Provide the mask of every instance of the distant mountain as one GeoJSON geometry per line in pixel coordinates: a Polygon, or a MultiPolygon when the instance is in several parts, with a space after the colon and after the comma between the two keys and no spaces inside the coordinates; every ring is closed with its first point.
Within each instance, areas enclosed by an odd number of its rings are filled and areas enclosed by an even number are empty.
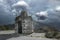
{"type": "MultiPolygon", "coordinates": [[[[55,26],[42,23],[34,21],[34,30],[37,32],[41,30],[41,29],[44,30],[42,29],[47,28],[48,31],[48,28],[53,29],[59,31],[60,31],[60,29],[57,29],[55,26]]],[[[42,30],[42,32],[43,32],[43,31],[42,30]]]]}

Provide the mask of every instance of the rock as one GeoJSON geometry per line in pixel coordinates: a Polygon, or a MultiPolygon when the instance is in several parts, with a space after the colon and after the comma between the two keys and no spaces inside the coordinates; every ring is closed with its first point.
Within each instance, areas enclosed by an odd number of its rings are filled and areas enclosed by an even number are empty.
{"type": "Polygon", "coordinates": [[[32,33],[32,34],[28,36],[32,37],[38,37],[45,38],[45,33],[32,33]]]}
{"type": "Polygon", "coordinates": [[[58,32],[56,36],[55,37],[55,38],[60,39],[60,32],[58,32]]]}

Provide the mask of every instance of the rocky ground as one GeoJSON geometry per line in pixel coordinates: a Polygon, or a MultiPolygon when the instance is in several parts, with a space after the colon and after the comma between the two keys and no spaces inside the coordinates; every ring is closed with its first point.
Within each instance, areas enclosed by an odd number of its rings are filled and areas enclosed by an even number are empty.
{"type": "Polygon", "coordinates": [[[18,37],[20,35],[16,35],[14,30],[10,30],[8,31],[0,31],[0,40],[6,40],[13,37],[18,37]]]}
{"type": "Polygon", "coordinates": [[[13,38],[7,39],[8,40],[56,40],[58,39],[53,39],[45,38],[44,35],[46,34],[42,33],[32,33],[32,34],[25,36],[21,36],[13,38]]]}
{"type": "Polygon", "coordinates": [[[58,39],[53,39],[45,38],[44,35],[46,34],[42,33],[33,33],[29,35],[27,35],[17,34],[17,35],[13,32],[15,31],[4,31],[2,32],[1,30],[0,35],[0,40],[56,40],[58,39]],[[2,33],[3,33],[3,34],[2,35],[2,33]],[[8,35],[8,33],[9,33],[9,34],[8,35]]]}
{"type": "Polygon", "coordinates": [[[1,35],[0,36],[0,40],[6,40],[10,38],[17,37],[19,37],[19,35],[11,34],[3,34],[1,35]]]}

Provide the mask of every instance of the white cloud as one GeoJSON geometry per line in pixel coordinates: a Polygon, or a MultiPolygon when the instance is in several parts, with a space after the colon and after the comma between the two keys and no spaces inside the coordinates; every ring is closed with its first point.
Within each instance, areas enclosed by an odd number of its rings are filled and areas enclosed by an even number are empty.
{"type": "Polygon", "coordinates": [[[12,5],[17,11],[18,8],[18,10],[22,9],[23,10],[27,10],[29,6],[25,1],[18,1],[18,2],[12,5]]]}
{"type": "Polygon", "coordinates": [[[28,6],[28,4],[27,3],[23,1],[20,1],[15,4],[12,6],[28,6]]]}
{"type": "Polygon", "coordinates": [[[3,0],[0,0],[0,2],[3,2],[3,0]]]}
{"type": "Polygon", "coordinates": [[[42,11],[37,13],[36,14],[36,15],[41,16],[48,16],[48,13],[46,11],[42,11]]]}
{"type": "Polygon", "coordinates": [[[14,13],[12,14],[16,16],[16,10],[15,9],[11,11],[14,13]]]}
{"type": "Polygon", "coordinates": [[[44,20],[48,17],[48,15],[47,11],[43,11],[36,13],[36,16],[39,18],[37,19],[44,20]]]}
{"type": "Polygon", "coordinates": [[[56,9],[56,11],[60,11],[60,6],[57,6],[56,9]]]}

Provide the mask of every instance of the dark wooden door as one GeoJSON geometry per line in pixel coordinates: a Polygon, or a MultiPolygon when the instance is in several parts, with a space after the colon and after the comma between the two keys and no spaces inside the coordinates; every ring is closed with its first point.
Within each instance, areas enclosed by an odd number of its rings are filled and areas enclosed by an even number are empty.
{"type": "Polygon", "coordinates": [[[18,24],[18,33],[22,33],[22,21],[19,21],[18,24]]]}

